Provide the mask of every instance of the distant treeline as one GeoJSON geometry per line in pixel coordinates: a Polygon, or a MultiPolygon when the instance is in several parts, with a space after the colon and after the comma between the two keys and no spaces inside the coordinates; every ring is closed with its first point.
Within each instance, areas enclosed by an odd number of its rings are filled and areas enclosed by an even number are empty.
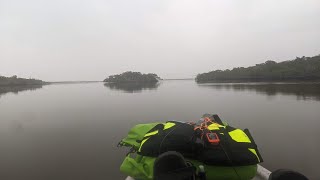
{"type": "Polygon", "coordinates": [[[43,81],[42,80],[32,79],[19,78],[16,76],[8,77],[0,76],[0,86],[7,86],[24,85],[42,85],[47,83],[43,81]]]}
{"type": "Polygon", "coordinates": [[[104,82],[119,83],[130,83],[134,82],[145,83],[157,82],[161,79],[160,78],[158,75],[151,73],[147,74],[143,74],[139,72],[133,72],[129,71],[121,74],[116,75],[112,75],[105,79],[104,82]]]}
{"type": "Polygon", "coordinates": [[[296,59],[289,61],[277,62],[269,60],[264,63],[249,67],[246,68],[242,67],[233,68],[232,70],[217,70],[206,73],[198,74],[195,80],[199,83],[208,82],[240,81],[276,81],[299,80],[320,80],[320,55],[312,57],[297,57],[296,59]]]}

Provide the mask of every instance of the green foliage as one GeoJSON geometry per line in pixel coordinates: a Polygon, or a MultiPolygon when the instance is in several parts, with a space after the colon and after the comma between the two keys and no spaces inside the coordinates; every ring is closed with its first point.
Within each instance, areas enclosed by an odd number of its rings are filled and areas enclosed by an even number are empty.
{"type": "Polygon", "coordinates": [[[33,79],[31,79],[19,78],[15,75],[11,77],[8,77],[0,76],[0,86],[4,86],[21,85],[42,85],[46,83],[42,81],[41,80],[33,79]]]}
{"type": "Polygon", "coordinates": [[[158,75],[151,73],[147,74],[143,74],[139,72],[133,72],[129,71],[118,75],[112,75],[105,79],[104,82],[120,83],[137,82],[158,82],[160,78],[159,77],[158,75]]]}
{"type": "Polygon", "coordinates": [[[320,79],[320,55],[312,57],[298,57],[294,60],[288,61],[284,61],[279,63],[269,60],[264,63],[249,67],[246,68],[242,67],[238,67],[231,70],[217,70],[206,73],[198,74],[195,80],[200,83],[203,82],[229,81],[253,81],[276,80],[311,80],[320,79]]]}

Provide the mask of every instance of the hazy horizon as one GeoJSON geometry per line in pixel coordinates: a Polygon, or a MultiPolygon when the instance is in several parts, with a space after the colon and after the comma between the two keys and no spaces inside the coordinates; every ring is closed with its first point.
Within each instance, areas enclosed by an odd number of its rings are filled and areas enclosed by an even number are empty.
{"type": "Polygon", "coordinates": [[[320,54],[320,20],[320,1],[314,0],[301,1],[297,0],[269,1],[212,1],[168,0],[158,1],[138,0],[134,1],[124,0],[110,1],[94,0],[90,1],[62,0],[53,1],[33,0],[26,1],[20,0],[0,0],[0,75],[9,76],[16,75],[20,77],[41,79],[45,81],[96,80],[102,80],[108,76],[126,71],[139,71],[145,73],[156,73],[163,79],[194,78],[196,74],[218,69],[230,69],[236,67],[247,67],[270,60],[278,62],[293,59],[298,56],[314,56],[320,54]]]}

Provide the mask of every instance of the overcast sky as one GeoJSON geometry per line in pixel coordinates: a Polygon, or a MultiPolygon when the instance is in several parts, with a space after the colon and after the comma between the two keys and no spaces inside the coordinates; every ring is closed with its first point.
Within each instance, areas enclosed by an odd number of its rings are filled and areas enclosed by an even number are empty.
{"type": "Polygon", "coordinates": [[[101,80],[109,75],[129,70],[156,73],[163,78],[181,78],[194,77],[199,73],[217,69],[222,69],[252,65],[270,60],[280,61],[293,59],[297,56],[311,56],[320,54],[320,0],[314,0],[159,0],[4,0],[0,0],[0,75],[10,76],[14,75],[37,78],[48,81],[71,80],[101,80]]]}

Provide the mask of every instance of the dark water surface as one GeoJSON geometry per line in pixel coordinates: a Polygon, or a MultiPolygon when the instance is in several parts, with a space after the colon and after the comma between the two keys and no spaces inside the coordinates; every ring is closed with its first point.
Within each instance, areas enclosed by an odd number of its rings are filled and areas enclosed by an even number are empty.
{"type": "Polygon", "coordinates": [[[91,180],[124,179],[125,176],[120,174],[119,167],[126,153],[126,149],[118,149],[116,145],[132,126],[138,123],[172,120],[191,121],[198,120],[203,113],[218,113],[220,117],[231,125],[242,128],[249,128],[257,143],[265,161],[263,165],[271,170],[282,168],[288,168],[297,170],[307,175],[311,179],[320,179],[320,157],[319,153],[320,145],[320,84],[315,83],[301,84],[212,84],[198,85],[192,81],[165,81],[155,86],[109,86],[102,83],[86,84],[79,84],[49,85],[38,88],[29,88],[33,91],[22,88],[13,90],[0,88],[0,180],[91,180]]]}

